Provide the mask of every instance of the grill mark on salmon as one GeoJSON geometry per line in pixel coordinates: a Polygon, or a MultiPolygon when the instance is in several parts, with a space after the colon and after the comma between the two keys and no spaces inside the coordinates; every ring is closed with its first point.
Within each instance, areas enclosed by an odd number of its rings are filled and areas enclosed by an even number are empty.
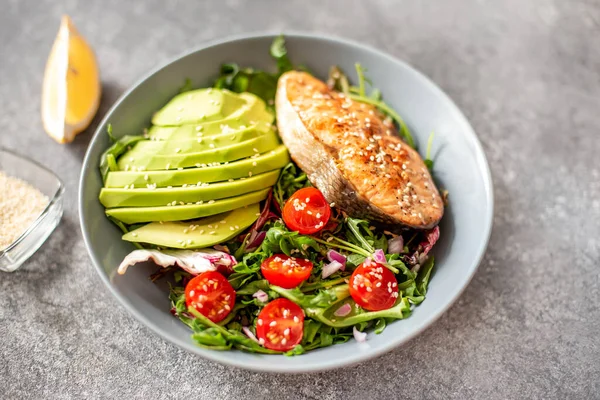
{"type": "Polygon", "coordinates": [[[279,80],[276,96],[277,123],[280,135],[292,158],[307,175],[312,184],[322,192],[327,200],[354,217],[364,218],[395,228],[429,229],[438,224],[443,215],[445,206],[426,166],[417,152],[400,139],[394,126],[371,106],[351,99],[331,89],[323,82],[305,72],[291,71],[282,75],[279,80]]]}

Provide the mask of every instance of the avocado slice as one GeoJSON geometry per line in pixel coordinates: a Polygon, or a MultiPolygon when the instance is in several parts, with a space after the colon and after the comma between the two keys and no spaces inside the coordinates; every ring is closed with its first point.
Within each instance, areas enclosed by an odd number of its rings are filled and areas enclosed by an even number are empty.
{"type": "Polygon", "coordinates": [[[206,136],[220,134],[226,126],[228,130],[238,130],[247,126],[261,123],[265,123],[270,127],[274,121],[274,114],[267,109],[265,104],[261,99],[254,95],[249,93],[243,93],[238,96],[246,100],[246,104],[225,118],[220,120],[177,126],[152,126],[148,132],[148,138],[155,140],[164,140],[177,137],[182,134],[186,138],[191,133],[194,135],[200,131],[206,136]]]}
{"type": "Polygon", "coordinates": [[[238,131],[205,137],[201,136],[196,136],[186,139],[170,139],[165,141],[145,140],[137,142],[125,156],[135,159],[141,154],[148,155],[160,155],[192,153],[224,147],[230,145],[244,142],[263,135],[270,130],[262,131],[253,128],[248,128],[238,131]]]}
{"type": "Polygon", "coordinates": [[[178,204],[182,202],[191,204],[200,201],[214,200],[241,195],[258,190],[271,187],[276,183],[280,173],[279,169],[256,175],[248,178],[209,184],[205,183],[201,185],[194,184],[184,187],[149,189],[151,188],[135,189],[111,188],[102,188],[99,197],[100,201],[106,208],[140,206],[163,206],[174,202],[178,204]]]}
{"type": "Polygon", "coordinates": [[[160,110],[156,112],[152,118],[152,124],[162,126],[176,126],[207,121],[221,120],[243,107],[247,102],[247,100],[236,94],[227,90],[217,90],[211,88],[207,89],[200,89],[182,93],[173,98],[160,110]]]}
{"type": "Polygon", "coordinates": [[[136,152],[132,149],[119,158],[117,164],[120,169],[126,170],[130,169],[152,170],[171,169],[193,167],[216,162],[228,162],[237,160],[274,149],[280,144],[278,135],[274,131],[270,131],[269,133],[247,141],[216,149],[211,149],[194,153],[178,153],[165,155],[159,154],[155,155],[136,152]]]}
{"type": "Polygon", "coordinates": [[[131,242],[147,243],[172,248],[185,249],[202,248],[225,242],[239,234],[256,221],[260,212],[259,202],[231,211],[196,220],[184,222],[153,222],[123,235],[122,239],[131,242]]]}
{"type": "Polygon", "coordinates": [[[112,217],[126,224],[131,224],[156,221],[181,221],[195,219],[229,211],[264,200],[271,189],[269,188],[242,195],[214,201],[213,200],[199,204],[167,206],[143,207],[127,207],[115,208],[106,210],[107,216],[112,217]]]}
{"type": "Polygon", "coordinates": [[[205,140],[222,136],[227,137],[231,136],[243,131],[250,130],[254,130],[263,133],[265,133],[272,129],[272,123],[265,121],[254,121],[253,125],[240,120],[232,123],[222,123],[218,121],[211,123],[211,129],[204,129],[210,124],[202,125],[184,125],[177,127],[162,127],[154,126],[150,128],[146,138],[153,142],[158,142],[180,140],[197,140],[200,136],[205,140]]]}
{"type": "Polygon", "coordinates": [[[146,188],[148,184],[156,184],[157,188],[172,186],[178,186],[194,184],[198,182],[215,182],[247,177],[250,170],[254,174],[259,174],[284,167],[290,160],[287,148],[283,144],[273,150],[262,154],[258,157],[240,160],[227,164],[222,164],[218,166],[175,170],[151,171],[146,172],[136,171],[109,171],[104,186],[108,188],[122,188],[126,187],[146,188]]]}

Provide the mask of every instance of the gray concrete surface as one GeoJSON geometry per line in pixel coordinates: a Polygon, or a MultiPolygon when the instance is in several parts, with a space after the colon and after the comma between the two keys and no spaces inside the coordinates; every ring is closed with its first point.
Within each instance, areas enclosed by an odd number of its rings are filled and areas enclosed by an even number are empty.
{"type": "Polygon", "coordinates": [[[0,145],[26,152],[58,173],[67,184],[66,213],[58,231],[18,273],[0,275],[0,398],[72,399],[267,398],[356,399],[581,399],[600,398],[600,228],[600,3],[596,1],[535,0],[343,1],[99,1],[1,0],[0,19],[0,145]],[[258,374],[224,367],[192,356],[157,337],[126,313],[109,294],[91,266],[79,232],[76,196],[82,158],[93,128],[67,147],[56,144],[43,133],[39,115],[40,89],[44,65],[62,13],[68,13],[97,50],[105,88],[100,117],[124,90],[149,69],[188,48],[225,35],[269,29],[315,31],[347,37],[372,45],[411,63],[438,83],[466,113],[483,143],[492,168],[496,198],[495,227],[485,261],[459,302],[423,334],[406,346],[373,361],[332,372],[292,376],[258,374]]]}

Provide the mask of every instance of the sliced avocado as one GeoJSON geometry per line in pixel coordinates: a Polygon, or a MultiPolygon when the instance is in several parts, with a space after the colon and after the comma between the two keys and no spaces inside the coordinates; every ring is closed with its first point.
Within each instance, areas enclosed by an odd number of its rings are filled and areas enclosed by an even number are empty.
{"type": "Polygon", "coordinates": [[[199,166],[203,164],[218,162],[229,162],[237,160],[274,149],[280,144],[278,136],[273,130],[263,135],[247,141],[216,149],[211,149],[194,153],[185,153],[181,152],[165,155],[159,154],[155,155],[131,150],[124,154],[118,161],[118,165],[120,169],[140,169],[150,171],[157,170],[183,168],[199,166]]]}
{"type": "Polygon", "coordinates": [[[183,249],[202,248],[225,242],[241,233],[257,219],[260,212],[259,203],[255,203],[242,208],[205,218],[186,222],[166,222],[162,223],[154,222],[123,235],[123,240],[132,242],[147,243],[165,247],[183,249]]]}
{"type": "Polygon", "coordinates": [[[194,184],[198,182],[215,182],[247,177],[250,170],[254,174],[259,174],[284,167],[289,161],[288,150],[283,144],[273,150],[262,154],[258,157],[245,159],[212,167],[193,168],[181,170],[171,170],[140,172],[136,171],[112,171],[108,173],[105,184],[106,188],[122,188],[126,187],[146,188],[148,184],[156,184],[156,188],[171,186],[178,186],[194,184]]]}
{"type": "Polygon", "coordinates": [[[246,128],[246,129],[230,133],[205,137],[200,136],[188,139],[170,139],[165,141],[145,140],[137,142],[125,156],[125,161],[134,159],[141,154],[148,155],[160,155],[192,153],[214,149],[216,149],[234,144],[241,143],[265,134],[265,132],[257,130],[253,128],[246,128]]]}
{"type": "Polygon", "coordinates": [[[265,104],[261,99],[254,95],[249,93],[242,93],[238,95],[247,102],[242,106],[223,119],[206,122],[177,126],[153,126],[148,133],[149,138],[156,140],[165,140],[171,138],[178,138],[181,134],[184,139],[190,136],[195,136],[197,132],[201,132],[206,136],[220,134],[226,126],[230,130],[238,130],[261,122],[265,123],[270,127],[274,120],[274,114],[267,109],[265,104]]]}
{"type": "Polygon", "coordinates": [[[177,126],[185,124],[191,124],[206,121],[222,120],[240,108],[247,104],[247,100],[241,96],[226,90],[219,90],[210,88],[195,90],[179,94],[172,99],[160,110],[156,112],[152,118],[152,124],[162,126],[177,126]]]}
{"type": "Polygon", "coordinates": [[[161,206],[172,203],[179,204],[180,202],[189,203],[219,199],[242,195],[251,192],[273,186],[279,177],[280,169],[260,174],[248,178],[209,184],[205,182],[201,185],[194,184],[189,186],[183,187],[151,189],[150,188],[134,189],[112,188],[102,188],[99,197],[100,201],[106,208],[138,206],[161,206]]]}
{"type": "Polygon", "coordinates": [[[127,224],[131,224],[156,221],[181,221],[195,219],[229,211],[264,200],[268,196],[269,188],[238,196],[214,201],[202,202],[201,204],[151,207],[129,207],[115,208],[106,210],[107,215],[127,224]]]}
{"type": "Polygon", "coordinates": [[[265,133],[272,129],[272,123],[264,121],[257,121],[253,124],[248,124],[242,121],[231,124],[214,124],[214,129],[208,130],[202,129],[198,130],[200,125],[183,125],[179,127],[159,127],[153,126],[148,133],[148,141],[155,142],[189,140],[196,140],[201,137],[206,140],[210,138],[227,137],[247,131],[257,131],[261,133],[265,133]],[[151,135],[153,131],[159,133],[156,135],[151,135]]]}

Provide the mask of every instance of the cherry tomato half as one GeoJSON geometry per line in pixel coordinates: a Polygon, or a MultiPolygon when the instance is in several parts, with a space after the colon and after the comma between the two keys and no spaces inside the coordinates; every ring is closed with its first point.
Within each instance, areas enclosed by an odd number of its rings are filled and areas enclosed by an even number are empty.
{"type": "Polygon", "coordinates": [[[323,229],[329,220],[331,213],[331,209],[322,193],[316,188],[310,187],[298,190],[291,196],[285,204],[282,215],[285,223],[288,228],[303,234],[310,234],[315,233],[323,229]]]}
{"type": "Polygon", "coordinates": [[[398,297],[398,286],[397,281],[393,273],[383,265],[368,259],[354,270],[349,282],[349,287],[350,295],[358,305],[367,310],[372,311],[376,311],[388,309],[393,306],[398,297]]]}
{"type": "Polygon", "coordinates": [[[207,271],[195,277],[186,285],[185,292],[186,306],[195,308],[200,313],[214,322],[217,323],[221,321],[230,313],[234,306],[235,302],[235,291],[231,285],[225,277],[216,271],[207,271]]]}
{"type": "Polygon", "coordinates": [[[295,288],[309,277],[313,268],[313,262],[302,258],[290,257],[284,254],[276,254],[262,261],[261,267],[261,271],[265,279],[271,284],[287,289],[295,288]]]}
{"type": "Polygon", "coordinates": [[[286,298],[278,298],[267,304],[260,312],[257,319],[256,334],[260,344],[269,349],[280,351],[287,351],[291,349],[302,341],[304,321],[304,313],[301,307],[286,298]]]}

